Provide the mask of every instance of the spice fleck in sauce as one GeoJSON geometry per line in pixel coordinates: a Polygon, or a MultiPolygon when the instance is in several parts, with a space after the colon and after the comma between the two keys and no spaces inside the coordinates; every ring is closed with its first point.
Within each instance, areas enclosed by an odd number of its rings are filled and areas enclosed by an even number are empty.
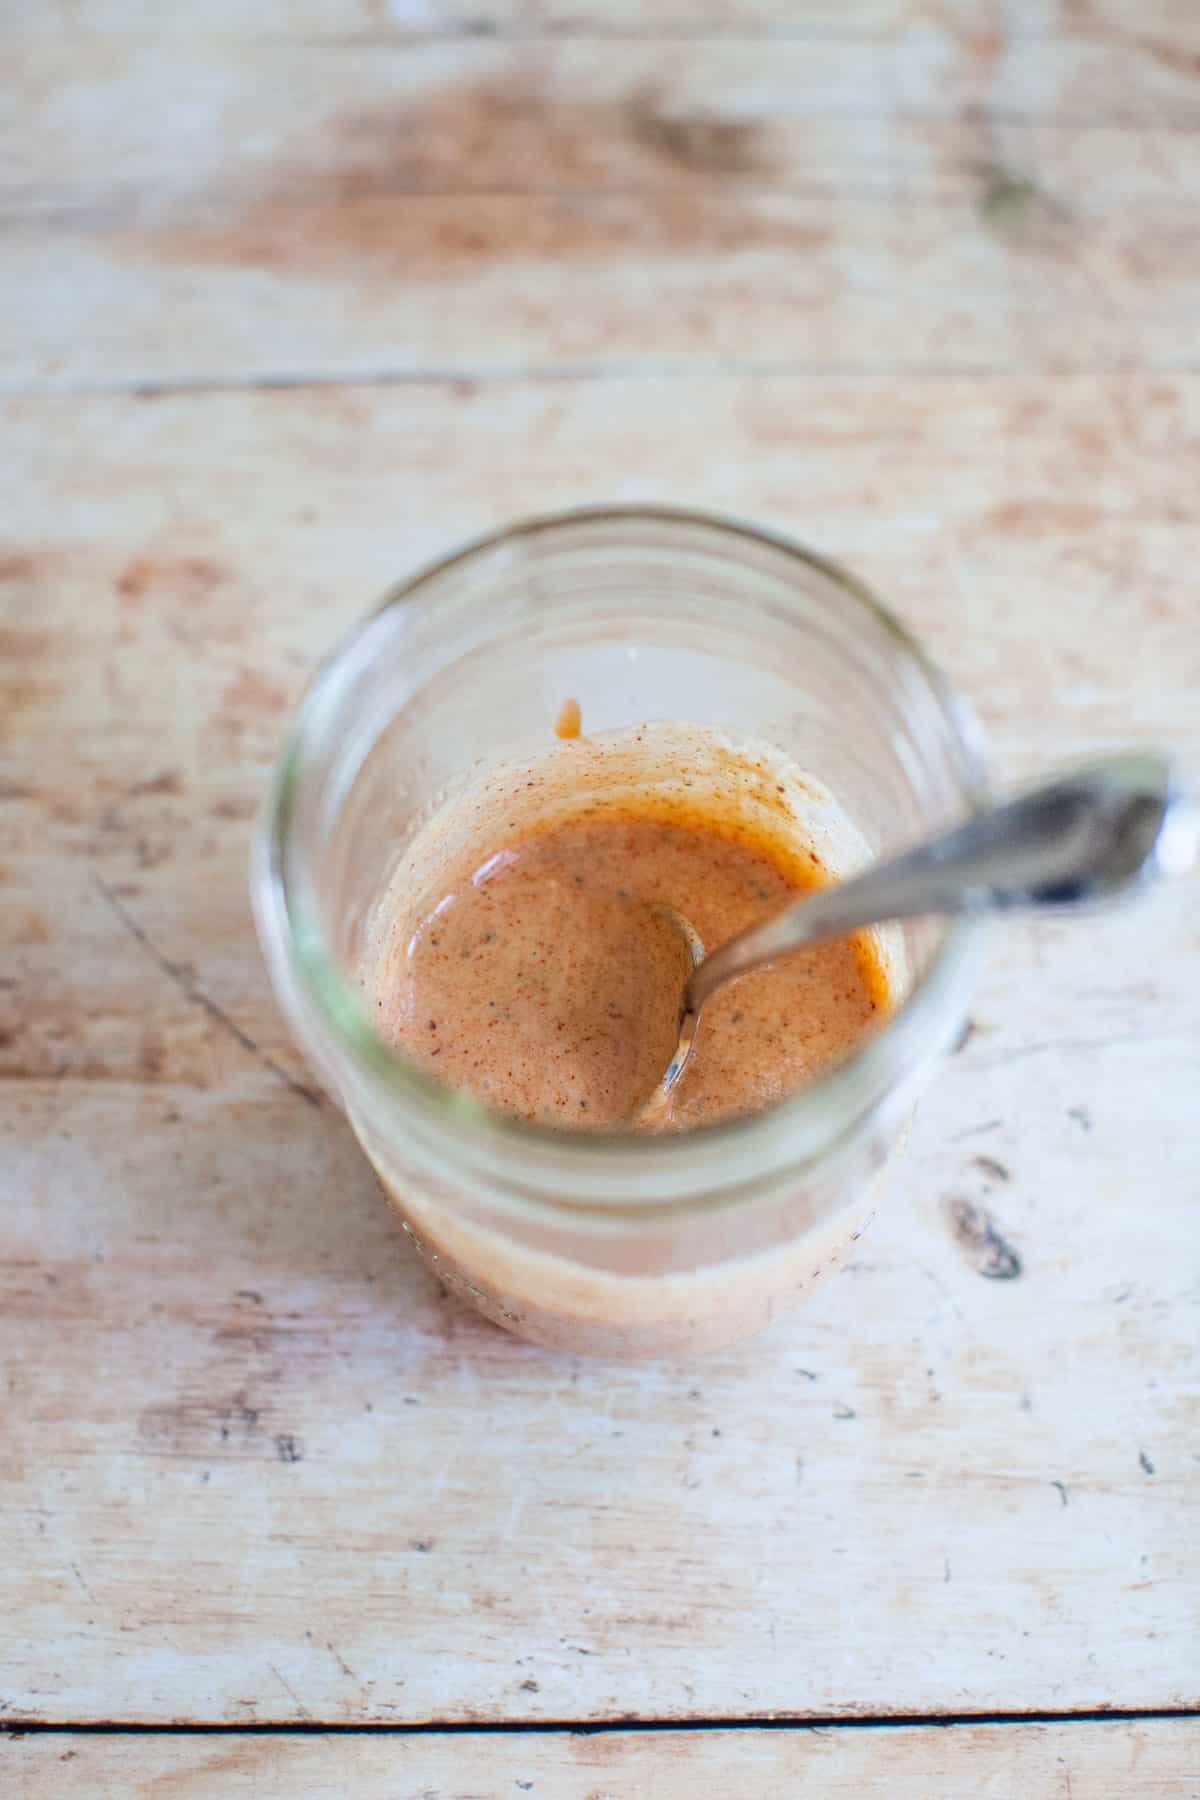
{"type": "MultiPolygon", "coordinates": [[[[637,1128],[634,1115],[654,1089],[673,1051],[688,961],[679,932],[655,909],[664,902],[690,919],[708,950],[829,880],[829,873],[782,801],[774,813],[732,806],[728,783],[687,783],[678,788],[567,796],[545,819],[501,818],[481,807],[478,834],[467,833],[416,893],[401,866],[386,908],[382,947],[368,977],[377,1026],[390,1044],[430,1073],[522,1118],[570,1128],[637,1128]]],[[[657,1129],[689,1129],[771,1105],[846,1057],[889,1008],[889,978],[874,938],[863,935],[816,945],[732,983],[707,1002],[693,1058],[657,1129]]],[[[582,746],[551,755],[584,755],[582,746]]]]}

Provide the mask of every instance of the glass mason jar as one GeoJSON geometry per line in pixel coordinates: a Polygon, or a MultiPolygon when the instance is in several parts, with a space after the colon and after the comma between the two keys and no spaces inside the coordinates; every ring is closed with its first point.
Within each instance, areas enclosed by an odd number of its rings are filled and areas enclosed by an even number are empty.
{"type": "Polygon", "coordinates": [[[840,1066],[769,1111],[682,1135],[569,1134],[499,1116],[410,1066],[374,1033],[359,976],[367,924],[405,848],[436,809],[499,761],[547,753],[550,725],[566,695],[580,697],[589,734],[671,719],[773,744],[829,788],[879,856],[977,808],[985,787],[967,715],[910,637],[852,576],[772,535],[702,516],[652,509],[586,511],[524,524],[476,543],[403,584],[341,643],[313,680],[290,732],[255,855],[253,886],[258,924],[272,978],[301,1047],[344,1111],[418,1250],[440,1280],[494,1321],[544,1344],[605,1354],[675,1354],[721,1345],[760,1327],[844,1255],[869,1221],[919,1087],[962,1030],[975,958],[967,922],[919,921],[901,930],[904,991],[891,1017],[840,1066]]]}

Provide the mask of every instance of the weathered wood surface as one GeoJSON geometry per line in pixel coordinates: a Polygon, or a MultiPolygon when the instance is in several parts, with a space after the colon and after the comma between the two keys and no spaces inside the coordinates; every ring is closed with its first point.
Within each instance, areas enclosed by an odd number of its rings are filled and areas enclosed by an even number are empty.
{"type": "MultiPolygon", "coordinates": [[[[998,938],[970,1039],[922,1110],[900,1192],[853,1267],[763,1341],[686,1369],[597,1367],[522,1347],[448,1306],[408,1256],[345,1126],[312,1098],[271,1002],[244,899],[248,836],[288,705],[339,626],[425,557],[516,514],[588,501],[654,497],[757,517],[848,561],[887,595],[979,705],[1005,775],[1117,740],[1175,742],[1200,772],[1199,373],[1200,13],[1167,0],[990,6],[717,0],[656,6],[652,39],[633,0],[206,7],[66,0],[2,13],[7,107],[0,129],[0,1084],[0,1719],[256,1723],[895,1715],[1196,1705],[1200,1562],[1196,1216],[1200,935],[1192,888],[1126,919],[998,938]]],[[[393,1791],[416,1770],[447,1796],[536,1770],[535,1795],[639,1791],[725,1792],[749,1768],[758,1792],[1191,1793],[1187,1727],[1161,1722],[1068,1728],[433,1742],[28,1738],[2,1750],[42,1792],[185,1793],[393,1791]]]]}
{"type": "Polygon", "coordinates": [[[1169,1721],[851,1732],[792,1731],[376,1739],[354,1738],[97,1739],[67,1735],[0,1743],[0,1776],[15,1768],[21,1800],[274,1800],[446,1800],[479,1800],[480,1795],[555,1800],[727,1800],[731,1794],[762,1800],[858,1800],[862,1795],[898,1800],[961,1800],[965,1794],[1034,1800],[1191,1800],[1200,1792],[1200,1731],[1194,1722],[1169,1721]]]}
{"type": "Polygon", "coordinates": [[[409,1258],[344,1124],[288,1085],[304,1075],[270,1003],[244,900],[250,822],[287,705],[321,647],[397,573],[456,537],[519,511],[610,492],[667,492],[786,525],[876,577],[984,708],[1006,771],[1121,736],[1170,738],[1200,753],[1191,477],[1197,434],[1196,379],[1023,382],[705,384],[680,434],[666,389],[639,383],[198,396],[9,399],[2,426],[14,477],[6,578],[6,975],[3,1352],[6,1375],[2,1694],[11,1715],[49,1719],[390,1720],[946,1712],[1194,1703],[1198,1485],[1195,1199],[1200,956],[1190,893],[1113,921],[998,939],[972,1038],[923,1109],[901,1192],[848,1272],[766,1339],[691,1368],[607,1368],[555,1358],[506,1339],[447,1305],[409,1258]],[[985,1207],[1023,1262],[1019,1280],[983,1279],[991,1253],[954,1229],[959,1198],[985,1207]]]}
{"type": "Polygon", "coordinates": [[[738,37],[720,36],[740,15],[730,6],[668,16],[660,37],[576,34],[605,24],[604,8],[479,13],[517,36],[421,36],[465,17],[434,5],[345,11],[342,41],[327,30],[332,7],[287,24],[275,8],[243,8],[241,43],[219,36],[149,35],[138,9],[72,7],[72,28],[15,32],[6,53],[11,98],[0,134],[0,382],[13,389],[345,379],[406,380],[435,369],[469,376],[574,370],[705,373],[722,364],[823,371],[1195,368],[1200,291],[1193,208],[1200,181],[1200,17],[1193,8],[1140,9],[1136,28],[1114,0],[1090,7],[878,7],[839,25],[828,5],[764,40],[788,9],[764,6],[738,37]],[[141,33],[103,31],[120,14],[142,21],[141,33]]]}

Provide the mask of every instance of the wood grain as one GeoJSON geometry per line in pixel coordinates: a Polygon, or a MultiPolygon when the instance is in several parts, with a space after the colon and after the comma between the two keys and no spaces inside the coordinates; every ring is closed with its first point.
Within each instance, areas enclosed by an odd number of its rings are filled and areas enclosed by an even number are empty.
{"type": "Polygon", "coordinates": [[[1186,0],[1143,0],[1132,23],[1124,0],[952,0],[858,0],[849,8],[840,0],[657,0],[651,9],[641,0],[474,0],[469,8],[439,0],[213,0],[200,17],[181,0],[163,0],[152,8],[133,0],[51,0],[36,9],[12,9],[0,18],[0,26],[14,36],[143,38],[169,33],[195,38],[371,40],[383,42],[502,36],[560,37],[580,34],[639,38],[668,34],[686,38],[783,39],[898,39],[905,33],[932,35],[956,31],[985,47],[997,38],[1045,45],[1065,36],[1151,48],[1166,63],[1179,62],[1200,45],[1200,26],[1186,0]]]}
{"type": "MultiPolygon", "coordinates": [[[[363,40],[406,43],[437,38],[456,40],[494,36],[562,36],[582,33],[632,37],[670,33],[689,37],[868,36],[895,31],[913,17],[908,0],[858,0],[852,11],[831,0],[658,0],[651,13],[641,0],[479,0],[468,9],[432,0],[214,0],[205,10],[200,30],[196,14],[179,0],[164,0],[152,10],[125,0],[49,0],[43,8],[5,13],[0,22],[13,36],[143,38],[165,33],[244,40],[319,38],[324,41],[363,40]]],[[[1174,23],[1165,15],[1171,0],[1156,0],[1151,9],[1151,33],[1174,23]]],[[[990,14],[996,0],[985,0],[990,14]]]]}
{"type": "Polygon", "coordinates": [[[0,141],[0,236],[8,279],[0,296],[0,379],[8,389],[182,385],[575,371],[689,374],[726,364],[798,371],[1194,369],[1200,274],[1190,222],[1200,160],[1200,57],[1116,33],[1027,38],[941,26],[863,39],[762,42],[479,40],[393,45],[197,39],[182,70],[175,41],[27,40],[13,49],[13,100],[0,141]]]}
{"type": "Polygon", "coordinates": [[[471,534],[532,511],[596,501],[666,500],[760,519],[848,562],[893,603],[983,713],[1002,779],[1114,741],[1171,742],[1200,777],[1199,267],[1200,13],[1175,1],[661,0],[254,0],[254,4],[57,0],[2,10],[7,100],[0,126],[0,998],[0,1537],[0,1723],[217,1723],[222,1738],[59,1734],[0,1739],[0,1787],[37,1795],[454,1794],[1040,1794],[1083,1800],[1198,1793],[1194,1720],[858,1728],[854,1719],[1198,1706],[1194,1641],[1200,1602],[1195,1220],[1200,939],[1192,889],[1119,919],[998,937],[967,1041],[922,1109],[899,1190],[852,1266],[761,1342],[685,1367],[613,1368],[532,1350],[455,1309],[412,1260],[344,1123],[315,1094],[271,1002],[245,900],[249,835],[287,712],[333,636],[398,576],[471,534]],[[841,1719],[844,1729],[332,1739],[242,1735],[244,1725],[758,1719],[841,1719]]]}
{"type": "Polygon", "coordinates": [[[484,1737],[292,1740],[267,1737],[211,1739],[98,1739],[67,1735],[0,1743],[0,1771],[13,1768],[25,1800],[293,1800],[340,1800],[351,1791],[357,1800],[475,1800],[476,1796],[533,1794],[535,1800],[623,1800],[650,1792],[659,1800],[723,1800],[731,1793],[755,1795],[756,1800],[858,1800],[859,1795],[957,1800],[965,1793],[1028,1796],[1028,1800],[1129,1800],[1192,1800],[1200,1790],[1200,1734],[1192,1722],[1114,1723],[855,1732],[792,1731],[484,1737]]]}
{"type": "Polygon", "coordinates": [[[250,824],[288,703],[326,642],[391,579],[460,536],[529,507],[664,490],[782,524],[875,577],[983,706],[1009,771],[1117,737],[1166,737],[1199,751],[1191,482],[1200,387],[1195,378],[1115,377],[1103,382],[705,383],[680,433],[670,383],[484,385],[194,396],[9,399],[3,428],[14,476],[5,572],[5,903],[17,931],[4,974],[3,1357],[7,1388],[0,1690],[10,1718],[252,1722],[896,1714],[1195,1704],[1197,1434],[1194,1235],[1197,927],[1186,893],[1114,921],[999,940],[971,1038],[923,1109],[903,1188],[854,1267],[767,1339],[692,1367],[611,1368],[543,1355],[462,1315],[411,1262],[345,1125],[296,1090],[305,1075],[272,1008],[243,897],[250,824]],[[991,1279],[996,1236],[1020,1259],[1018,1279],[991,1279]]]}

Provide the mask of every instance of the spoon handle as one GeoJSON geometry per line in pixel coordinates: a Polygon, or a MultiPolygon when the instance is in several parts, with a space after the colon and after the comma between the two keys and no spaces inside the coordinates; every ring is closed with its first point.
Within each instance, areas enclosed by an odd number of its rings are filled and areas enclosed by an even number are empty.
{"type": "Polygon", "coordinates": [[[739,935],[704,960],[692,977],[687,1001],[697,1011],[709,994],[729,979],[819,939],[840,936],[871,924],[929,915],[974,914],[1019,908],[1068,907],[1099,902],[1140,886],[1159,873],[1182,872],[1195,859],[1200,823],[1176,787],[1168,761],[1153,753],[1125,753],[1041,785],[1010,802],[982,811],[958,828],[843,882],[800,899],[766,922],[739,935]]]}

